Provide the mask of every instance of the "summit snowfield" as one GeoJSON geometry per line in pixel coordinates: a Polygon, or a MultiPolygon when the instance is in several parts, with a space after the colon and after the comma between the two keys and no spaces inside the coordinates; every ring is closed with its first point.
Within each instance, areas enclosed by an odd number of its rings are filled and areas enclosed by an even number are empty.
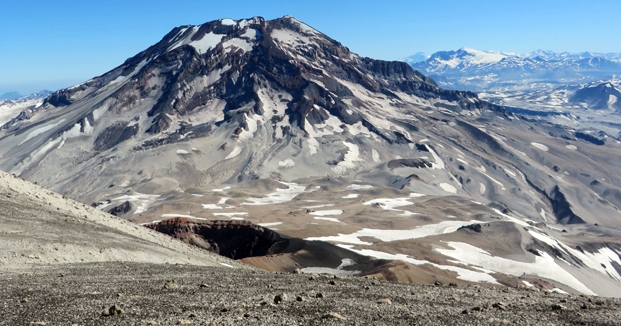
{"type": "MultiPolygon", "coordinates": [[[[202,25],[175,27],[162,40],[106,74],[50,95],[42,105],[30,107],[23,119],[11,119],[0,129],[0,168],[101,209],[115,212],[137,223],[150,223],[172,217],[192,219],[241,219],[268,226],[290,237],[325,240],[364,256],[401,259],[405,262],[374,273],[395,280],[433,282],[433,277],[498,285],[536,284],[542,288],[579,293],[612,295],[621,289],[618,238],[621,213],[620,162],[609,158],[621,155],[621,144],[610,139],[599,145],[566,126],[534,122],[481,99],[473,92],[444,89],[404,62],[388,62],[358,56],[343,45],[293,17],[274,19],[217,20],[202,25]]],[[[470,51],[468,62],[484,65],[506,61],[505,54],[470,51]]],[[[443,59],[456,67],[467,65],[452,53],[443,59]]],[[[286,270],[294,265],[283,265],[284,257],[264,258],[286,270]]],[[[337,265],[304,266],[334,270],[356,265],[341,266],[337,265]]]]}

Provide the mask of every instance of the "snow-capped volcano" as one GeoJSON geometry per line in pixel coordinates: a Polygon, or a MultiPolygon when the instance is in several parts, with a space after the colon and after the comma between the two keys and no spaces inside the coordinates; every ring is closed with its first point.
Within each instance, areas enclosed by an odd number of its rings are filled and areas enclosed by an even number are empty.
{"type": "MultiPolygon", "coordinates": [[[[290,180],[322,177],[365,178],[396,188],[422,189],[433,194],[469,194],[472,198],[498,201],[523,214],[539,216],[542,207],[549,207],[556,220],[566,223],[579,223],[591,218],[591,211],[567,196],[564,190],[575,186],[546,177],[548,171],[532,167],[556,160],[540,156],[556,143],[574,139],[570,130],[539,130],[506,113],[503,108],[480,100],[474,93],[441,89],[431,80],[402,62],[389,62],[360,57],[336,41],[290,16],[269,21],[256,17],[244,20],[223,19],[201,25],[176,27],[159,42],[108,73],[51,95],[43,105],[31,108],[5,124],[0,135],[0,167],[92,203],[112,188],[133,186],[136,191],[152,193],[197,186],[258,179],[290,180]],[[507,184],[537,190],[516,200],[507,184]],[[465,164],[477,166],[475,175],[467,171],[465,164]],[[489,123],[500,123],[498,131],[490,131],[489,123]],[[522,176],[502,171],[515,168],[522,176]],[[514,139],[514,145],[505,145],[506,139],[514,139]]],[[[427,61],[433,62],[461,60],[459,65],[507,62],[508,55],[463,49],[454,53],[436,54],[427,61]]],[[[606,212],[617,210],[608,201],[595,204],[606,212]]]]}
{"type": "MultiPolygon", "coordinates": [[[[153,155],[154,148],[162,149],[197,138],[203,139],[203,144],[188,148],[169,149],[173,166],[185,165],[193,172],[179,177],[201,184],[268,177],[278,175],[287,178],[308,176],[349,175],[389,154],[379,148],[371,152],[372,143],[413,144],[416,140],[411,128],[402,121],[418,121],[412,110],[437,107],[466,112],[500,109],[480,100],[473,93],[442,90],[432,80],[413,70],[405,63],[380,61],[359,57],[334,40],[291,17],[267,21],[259,17],[240,21],[225,19],[200,25],[175,28],[159,42],[107,74],[53,94],[36,111],[41,113],[26,121],[15,119],[5,124],[3,141],[20,147],[2,146],[3,168],[34,177],[42,173],[40,161],[51,160],[100,177],[101,157],[114,156],[124,166],[144,172],[157,173],[152,165],[137,158],[153,155]],[[200,153],[203,157],[200,162],[188,163],[186,159],[200,153]]],[[[73,172],[55,174],[44,173],[50,184],[71,186],[67,190],[93,194],[106,187],[88,182],[85,189],[73,186],[73,172]]]]}
{"type": "MultiPolygon", "coordinates": [[[[621,274],[610,272],[617,260],[609,261],[619,250],[613,232],[592,225],[616,227],[621,216],[621,179],[616,161],[608,158],[621,155],[621,145],[605,135],[583,133],[563,126],[538,123],[507,112],[505,108],[480,100],[475,93],[443,89],[404,62],[389,62],[360,57],[335,40],[290,16],[270,21],[258,17],[242,20],[222,19],[201,25],[176,27],[159,42],[107,73],[49,96],[42,105],[29,107],[0,129],[0,168],[103,209],[109,209],[138,223],[148,223],[170,217],[244,219],[283,230],[288,236],[332,241],[366,256],[402,259],[414,265],[425,265],[428,274],[500,284],[491,274],[507,272],[514,287],[522,274],[564,275],[561,283],[582,293],[595,293],[579,281],[597,279],[598,294],[616,290],[621,274]],[[588,245],[583,251],[558,245],[556,238],[588,245]],[[478,260],[491,255],[498,258],[482,264],[478,260]]],[[[462,50],[459,65],[475,62],[479,65],[503,63],[511,58],[504,54],[462,50]]],[[[414,269],[407,269],[390,274],[407,280],[414,269]]],[[[458,56],[449,55],[443,61],[457,60],[458,56]]]]}

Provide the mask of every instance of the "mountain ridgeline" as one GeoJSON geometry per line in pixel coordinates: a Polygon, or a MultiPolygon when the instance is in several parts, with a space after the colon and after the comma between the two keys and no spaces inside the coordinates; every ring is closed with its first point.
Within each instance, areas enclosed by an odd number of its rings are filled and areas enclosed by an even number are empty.
{"type": "Polygon", "coordinates": [[[44,103],[6,123],[0,133],[0,167],[87,202],[95,202],[112,192],[163,193],[171,190],[260,179],[294,180],[304,178],[338,177],[347,180],[363,180],[399,189],[409,189],[436,195],[458,195],[488,202],[496,202],[523,216],[552,216],[563,224],[615,219],[621,206],[620,190],[612,181],[619,178],[603,166],[614,162],[593,162],[588,141],[580,145],[579,160],[567,154],[566,146],[585,141],[559,126],[538,125],[478,98],[476,93],[444,89],[404,62],[389,62],[360,57],[345,46],[290,16],[268,21],[257,17],[245,20],[222,19],[201,25],[177,27],[155,44],[104,75],[52,94],[44,103]],[[606,187],[588,190],[594,178],[611,180],[606,187]],[[586,205],[580,195],[583,191],[603,197],[586,205]],[[589,161],[589,178],[584,178],[582,159],[589,161]],[[400,164],[401,160],[426,162],[425,164],[400,164]]]}

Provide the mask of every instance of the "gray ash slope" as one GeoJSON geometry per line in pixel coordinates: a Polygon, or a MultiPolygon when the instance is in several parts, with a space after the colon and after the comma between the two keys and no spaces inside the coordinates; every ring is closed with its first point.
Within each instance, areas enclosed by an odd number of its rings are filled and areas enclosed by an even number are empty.
{"type": "MultiPolygon", "coordinates": [[[[195,26],[177,27],[156,44],[105,75],[50,95],[44,104],[28,109],[0,129],[0,168],[87,203],[102,201],[114,196],[183,195],[186,189],[270,179],[290,181],[325,178],[370,183],[404,193],[422,193],[434,198],[440,207],[450,205],[455,196],[469,202],[479,202],[523,223],[565,224],[570,231],[565,240],[572,245],[597,242],[597,237],[583,238],[586,231],[591,235],[604,232],[592,225],[618,230],[621,213],[620,162],[614,158],[621,154],[621,144],[610,139],[596,145],[563,125],[534,122],[479,99],[475,93],[445,90],[404,63],[380,61],[359,57],[334,40],[289,16],[269,21],[259,18],[235,21],[226,19],[195,26]],[[573,232],[572,225],[588,225],[573,232]]],[[[589,262],[598,275],[617,283],[614,257],[604,256],[601,262],[589,262]]],[[[601,243],[587,247],[595,256],[610,246],[618,251],[618,244],[601,243]]],[[[161,219],[146,207],[137,207],[133,213],[161,219]]],[[[515,234],[523,233],[521,224],[516,223],[515,234]]],[[[442,219],[444,215],[434,214],[433,219],[442,219]]]]}

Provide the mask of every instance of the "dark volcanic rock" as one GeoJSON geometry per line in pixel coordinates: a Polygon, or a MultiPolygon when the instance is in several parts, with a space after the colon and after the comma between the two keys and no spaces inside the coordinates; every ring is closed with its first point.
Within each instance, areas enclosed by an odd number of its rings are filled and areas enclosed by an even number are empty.
{"type": "Polygon", "coordinates": [[[108,211],[109,214],[121,217],[122,216],[130,212],[134,209],[134,207],[132,203],[128,201],[125,201],[125,202],[109,210],[108,211]]]}
{"type": "Polygon", "coordinates": [[[282,252],[288,246],[288,240],[281,237],[278,233],[251,223],[244,221],[210,221],[199,223],[183,218],[175,218],[155,224],[149,225],[148,227],[171,236],[192,244],[200,246],[214,253],[234,259],[240,259],[248,257],[261,256],[282,252]]]}
{"type": "Polygon", "coordinates": [[[458,230],[464,229],[468,229],[473,231],[477,233],[481,233],[482,232],[482,228],[481,224],[477,224],[472,224],[464,226],[458,228],[458,230]]]}
{"type": "Polygon", "coordinates": [[[130,126],[128,122],[118,122],[108,127],[95,139],[94,148],[92,148],[96,151],[104,151],[109,149],[129,139],[134,136],[138,133],[138,126],[137,124],[130,126]]]}
{"type": "Polygon", "coordinates": [[[411,167],[416,168],[431,168],[432,164],[427,160],[423,159],[399,159],[395,160],[392,160],[387,164],[388,168],[394,169],[395,168],[411,167]]]}
{"type": "Polygon", "coordinates": [[[584,140],[588,142],[596,145],[601,146],[605,144],[605,140],[600,139],[594,136],[581,132],[576,132],[575,137],[584,140]]]}

